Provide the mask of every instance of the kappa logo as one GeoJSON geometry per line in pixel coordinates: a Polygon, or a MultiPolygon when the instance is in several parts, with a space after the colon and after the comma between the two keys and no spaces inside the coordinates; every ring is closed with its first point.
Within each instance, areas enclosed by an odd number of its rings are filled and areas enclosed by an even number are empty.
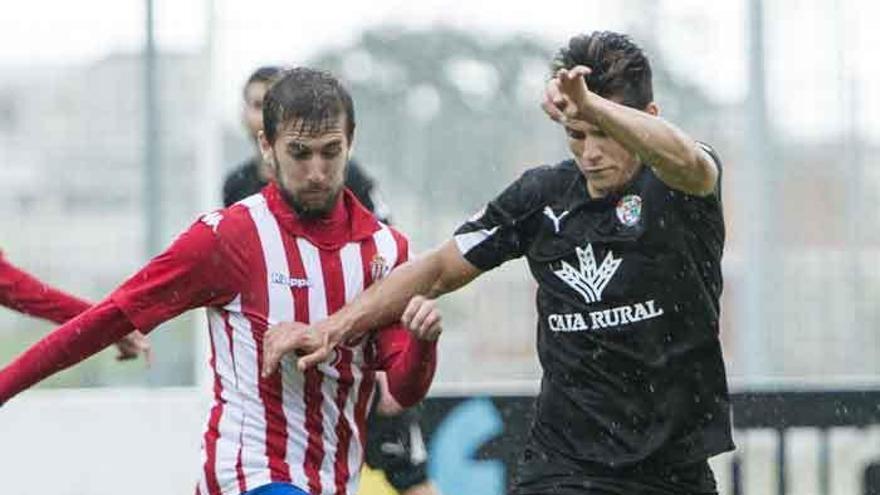
{"type": "Polygon", "coordinates": [[[311,285],[307,278],[299,278],[291,277],[287,275],[282,273],[275,272],[271,274],[271,283],[276,284],[283,285],[295,288],[305,288],[311,285]]]}
{"type": "Polygon", "coordinates": [[[609,250],[601,265],[597,265],[591,243],[584,248],[577,247],[576,251],[580,266],[577,270],[565,261],[561,262],[561,269],[553,271],[557,276],[582,296],[587,303],[601,302],[603,292],[622,262],[622,259],[612,257],[613,253],[609,250]]]}
{"type": "Polygon", "coordinates": [[[546,206],[543,212],[553,223],[554,227],[554,231],[558,234],[560,230],[562,220],[569,214],[568,210],[562,212],[562,214],[557,217],[553,210],[550,206],[546,206]]]}

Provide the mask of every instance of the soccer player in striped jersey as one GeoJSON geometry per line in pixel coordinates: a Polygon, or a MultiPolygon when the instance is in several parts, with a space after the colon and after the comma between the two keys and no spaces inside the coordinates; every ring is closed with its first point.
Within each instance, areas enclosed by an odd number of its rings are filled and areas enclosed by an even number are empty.
{"type": "Polygon", "coordinates": [[[285,360],[276,374],[261,375],[263,338],[267,327],[281,321],[316,322],[327,317],[409,257],[405,236],[376,220],[342,184],[356,124],[353,103],[347,90],[330,74],[305,68],[288,70],[268,91],[264,108],[265,129],[260,138],[263,159],[271,165],[274,181],[262,191],[228,208],[202,216],[170,246],[104,300],[43,339],[0,372],[0,404],[50,374],[77,363],[136,328],[149,330],[191,308],[207,308],[214,396],[203,441],[203,472],[196,491],[200,495],[253,495],[352,494],[356,488],[363,455],[366,416],[373,393],[375,369],[386,371],[390,392],[403,407],[414,404],[425,395],[435,372],[439,316],[430,299],[413,298],[410,304],[433,317],[407,329],[399,324],[379,329],[339,346],[325,362],[302,374],[293,360],[285,360]]]}
{"type": "MultiPolygon", "coordinates": [[[[91,307],[88,302],[44,283],[6,260],[0,251],[0,305],[24,314],[62,324],[91,307]]],[[[122,361],[136,359],[142,352],[149,363],[151,349],[149,340],[137,331],[133,331],[116,342],[117,360],[122,361]]]]}
{"type": "MultiPolygon", "coordinates": [[[[370,432],[365,449],[365,462],[369,469],[381,471],[388,483],[401,495],[434,495],[438,492],[427,474],[427,455],[421,432],[419,407],[401,408],[389,393],[385,373],[377,372],[377,393],[366,424],[370,432]]],[[[262,190],[271,181],[272,169],[259,152],[259,134],[263,129],[263,102],[269,87],[283,72],[283,68],[275,66],[263,66],[255,70],[248,78],[242,92],[243,100],[242,121],[249,136],[257,146],[257,153],[236,168],[225,178],[222,191],[224,206],[229,206],[262,190]]],[[[350,159],[346,168],[345,187],[349,189],[359,201],[381,221],[390,225],[387,209],[375,193],[375,182],[355,159],[350,159]]],[[[361,491],[369,490],[372,484],[368,482],[361,485],[361,491]]]]}

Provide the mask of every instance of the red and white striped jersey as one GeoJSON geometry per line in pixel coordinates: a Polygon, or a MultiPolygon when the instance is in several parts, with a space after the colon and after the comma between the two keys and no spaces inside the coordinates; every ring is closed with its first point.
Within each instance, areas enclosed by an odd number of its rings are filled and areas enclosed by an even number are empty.
{"type": "Polygon", "coordinates": [[[263,334],[269,326],[282,321],[317,322],[335,311],[408,257],[407,241],[400,233],[378,221],[346,191],[344,199],[328,220],[316,220],[321,225],[309,225],[299,220],[285,203],[273,185],[227,209],[205,215],[175,241],[171,248],[114,292],[113,301],[138,328],[149,328],[186,308],[207,306],[214,397],[202,445],[203,471],[197,492],[206,495],[236,495],[272,482],[289,482],[312,494],[355,494],[362,460],[365,435],[364,425],[374,387],[374,371],[392,347],[399,350],[401,330],[379,330],[372,339],[337,348],[332,359],[305,373],[298,372],[294,358],[284,358],[279,372],[266,379],[261,378],[263,334]]]}

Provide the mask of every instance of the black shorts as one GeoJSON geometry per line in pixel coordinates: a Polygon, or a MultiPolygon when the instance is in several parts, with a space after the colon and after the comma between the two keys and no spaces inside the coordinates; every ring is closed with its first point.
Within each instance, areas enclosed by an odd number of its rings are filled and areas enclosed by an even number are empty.
{"type": "Polygon", "coordinates": [[[717,488],[711,468],[705,460],[692,464],[662,467],[642,465],[620,468],[613,468],[597,463],[585,463],[547,452],[542,448],[529,444],[519,459],[511,493],[514,495],[717,495],[717,488]]]}
{"type": "Polygon", "coordinates": [[[374,407],[367,421],[367,443],[365,451],[365,462],[370,468],[383,471],[390,485],[400,492],[428,481],[427,466],[427,453],[419,423],[421,405],[417,405],[396,416],[385,416],[378,413],[374,407]]]}

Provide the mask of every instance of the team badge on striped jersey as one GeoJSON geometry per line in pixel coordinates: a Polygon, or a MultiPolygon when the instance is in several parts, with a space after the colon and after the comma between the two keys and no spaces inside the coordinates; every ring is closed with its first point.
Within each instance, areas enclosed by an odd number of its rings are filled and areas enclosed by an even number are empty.
{"type": "Polygon", "coordinates": [[[630,227],[635,226],[640,221],[642,210],[642,200],[640,196],[636,195],[626,195],[618,203],[616,209],[616,213],[619,220],[623,225],[630,227]]]}
{"type": "Polygon", "coordinates": [[[377,281],[383,278],[390,272],[390,268],[386,259],[382,255],[378,254],[370,261],[370,266],[371,276],[374,281],[377,281]]]}

